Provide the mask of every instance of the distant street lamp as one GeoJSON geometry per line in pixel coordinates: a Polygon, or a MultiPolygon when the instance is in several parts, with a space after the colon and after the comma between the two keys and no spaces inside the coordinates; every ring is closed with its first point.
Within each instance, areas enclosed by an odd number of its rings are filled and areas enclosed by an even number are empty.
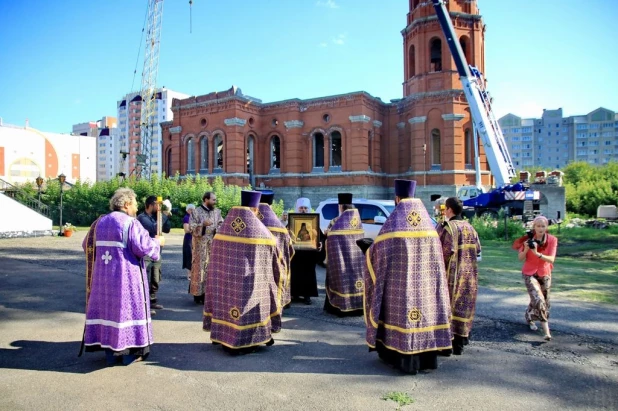
{"type": "Polygon", "coordinates": [[[38,207],[40,213],[41,207],[41,188],[44,181],[44,179],[43,178],[39,176],[35,180],[38,187],[38,207]]]}
{"type": "Polygon", "coordinates": [[[63,173],[58,176],[58,179],[60,183],[60,219],[59,232],[59,236],[60,236],[64,235],[62,227],[62,222],[63,202],[63,187],[66,180],[66,177],[63,173]]]}

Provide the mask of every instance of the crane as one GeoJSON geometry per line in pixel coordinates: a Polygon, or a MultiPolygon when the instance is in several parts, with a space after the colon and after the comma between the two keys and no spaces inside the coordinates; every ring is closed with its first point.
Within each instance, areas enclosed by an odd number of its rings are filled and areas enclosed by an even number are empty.
{"type": "Polygon", "coordinates": [[[140,94],[142,101],[141,106],[140,129],[140,140],[138,146],[136,157],[136,165],[135,174],[136,178],[150,178],[151,166],[150,168],[152,146],[159,143],[159,137],[154,132],[157,125],[155,122],[156,116],[156,81],[158,72],[159,58],[159,52],[163,6],[163,0],[148,0],[148,6],[146,28],[146,41],[142,77],[141,90],[140,94]]]}
{"type": "Polygon", "coordinates": [[[479,133],[485,150],[490,169],[495,178],[497,187],[501,187],[510,183],[512,177],[516,175],[515,169],[500,127],[493,112],[489,95],[485,89],[483,75],[475,68],[469,67],[456,35],[453,25],[443,0],[433,0],[433,5],[453,57],[463,86],[463,90],[469,105],[474,126],[479,133]]]}
{"type": "Polygon", "coordinates": [[[506,214],[523,216],[525,220],[540,212],[540,191],[530,190],[528,186],[522,182],[511,185],[510,180],[517,175],[500,127],[496,119],[491,106],[491,99],[485,88],[485,81],[483,76],[477,68],[469,66],[456,35],[451,18],[443,0],[432,0],[437,17],[445,36],[456,66],[470,110],[474,127],[480,135],[491,171],[496,181],[496,189],[488,193],[483,193],[475,197],[463,201],[465,215],[469,217],[473,215],[487,215],[495,217],[500,210],[504,210],[506,214]]]}

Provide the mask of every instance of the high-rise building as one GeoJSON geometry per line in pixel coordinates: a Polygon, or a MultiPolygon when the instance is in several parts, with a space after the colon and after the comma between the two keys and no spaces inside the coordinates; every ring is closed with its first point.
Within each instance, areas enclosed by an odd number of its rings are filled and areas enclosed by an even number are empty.
{"type": "MultiPolygon", "coordinates": [[[[114,147],[118,155],[118,170],[128,176],[135,172],[137,164],[137,154],[141,146],[140,133],[142,99],[139,92],[126,94],[118,104],[118,148],[114,147]]],[[[152,122],[155,126],[152,137],[150,155],[150,175],[156,174],[160,176],[162,171],[162,141],[160,123],[171,120],[173,116],[171,109],[172,98],[182,99],[190,96],[164,88],[159,88],[156,94],[156,114],[152,122]]]]}
{"type": "Polygon", "coordinates": [[[502,129],[513,163],[516,168],[526,168],[534,165],[534,155],[535,149],[533,141],[534,127],[534,119],[523,119],[513,114],[508,114],[500,119],[499,123],[502,129]]]}
{"type": "Polygon", "coordinates": [[[515,166],[520,169],[526,169],[530,167],[562,168],[572,161],[585,161],[591,164],[605,164],[611,161],[618,161],[618,114],[610,110],[601,107],[585,115],[563,117],[562,109],[552,110],[544,109],[541,118],[523,119],[513,114],[508,114],[498,120],[503,132],[515,166]]]}
{"type": "Polygon", "coordinates": [[[120,172],[118,158],[118,121],[116,117],[104,116],[100,120],[87,122],[73,125],[72,130],[72,135],[91,136],[96,137],[96,181],[107,181],[120,172]]]}
{"type": "Polygon", "coordinates": [[[119,139],[120,131],[118,127],[108,127],[100,128],[97,140],[97,181],[106,181],[111,179],[121,173],[120,164],[121,155],[119,148],[119,139]]]}

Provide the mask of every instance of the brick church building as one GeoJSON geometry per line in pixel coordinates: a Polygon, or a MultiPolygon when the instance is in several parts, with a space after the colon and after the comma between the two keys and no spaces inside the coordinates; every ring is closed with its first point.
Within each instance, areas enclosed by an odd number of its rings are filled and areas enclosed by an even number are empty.
{"type": "MultiPolygon", "coordinates": [[[[431,2],[410,0],[406,27],[402,30],[404,71],[403,98],[386,103],[363,91],[303,100],[295,99],[266,103],[245,95],[236,87],[223,92],[172,100],[173,121],[161,122],[163,141],[163,170],[169,175],[221,176],[227,183],[270,188],[290,207],[297,197],[310,197],[315,208],[320,201],[341,191],[353,192],[357,197],[390,199],[393,195],[393,179],[398,178],[417,180],[417,196],[427,204],[435,195],[454,195],[458,186],[475,184],[475,154],[470,113],[455,66],[431,2]]],[[[463,50],[469,63],[484,72],[484,25],[475,0],[450,0],[447,5],[463,50]]],[[[482,145],[479,149],[482,183],[490,186],[492,182],[482,145]]]]}

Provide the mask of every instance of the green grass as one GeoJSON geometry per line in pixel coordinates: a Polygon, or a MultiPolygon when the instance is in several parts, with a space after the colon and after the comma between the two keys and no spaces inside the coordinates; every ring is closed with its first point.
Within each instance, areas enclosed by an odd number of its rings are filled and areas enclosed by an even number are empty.
{"type": "MultiPolygon", "coordinates": [[[[618,226],[610,229],[602,230],[588,228],[562,229],[559,234],[555,228],[551,232],[558,237],[558,251],[552,274],[552,291],[555,296],[599,303],[618,304],[618,247],[618,226]]],[[[517,252],[511,249],[511,242],[493,241],[483,241],[483,260],[479,265],[479,285],[510,290],[525,290],[521,272],[522,263],[517,259],[517,252]]]]}
{"type": "Polygon", "coordinates": [[[382,397],[383,400],[388,401],[386,400],[391,400],[397,403],[399,408],[398,409],[403,406],[411,404],[415,402],[415,400],[407,394],[402,392],[389,392],[382,397]]]}

